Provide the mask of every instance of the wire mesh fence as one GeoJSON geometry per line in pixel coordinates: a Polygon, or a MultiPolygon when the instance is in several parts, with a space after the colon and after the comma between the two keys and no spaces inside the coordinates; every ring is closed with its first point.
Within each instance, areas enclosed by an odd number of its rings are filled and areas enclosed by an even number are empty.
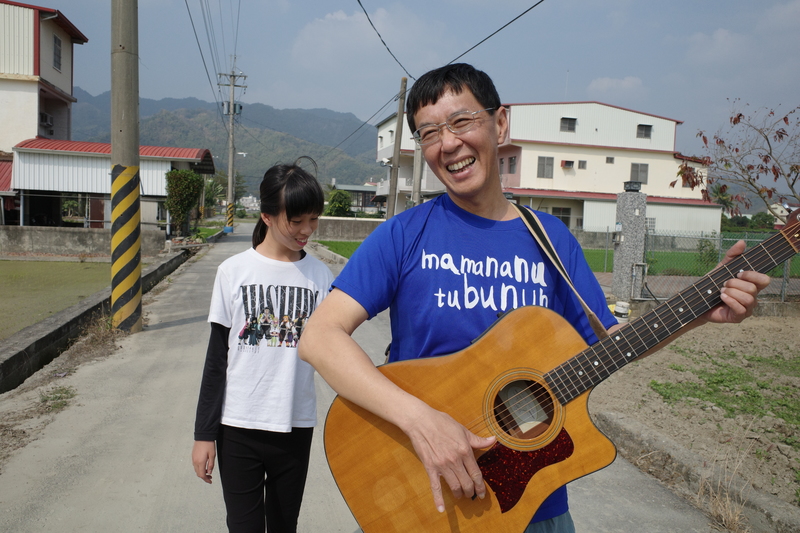
{"type": "MultiPolygon", "coordinates": [[[[691,285],[715,267],[724,256],[726,251],[739,240],[745,240],[748,250],[774,234],[749,232],[737,233],[674,233],[666,234],[650,232],[645,237],[645,256],[642,262],[647,265],[642,298],[666,299],[691,285]]],[[[592,270],[597,273],[612,273],[614,251],[613,234],[609,229],[598,231],[574,230],[573,232],[580,242],[592,270]]],[[[800,300],[800,258],[787,261],[768,273],[772,279],[771,285],[761,293],[760,297],[771,300],[790,301],[800,300]]]]}

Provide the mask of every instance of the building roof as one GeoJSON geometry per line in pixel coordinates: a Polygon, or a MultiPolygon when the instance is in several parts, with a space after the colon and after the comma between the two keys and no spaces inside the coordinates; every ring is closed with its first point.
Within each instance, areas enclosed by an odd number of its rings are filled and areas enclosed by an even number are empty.
{"type": "MultiPolygon", "coordinates": [[[[14,147],[15,151],[35,152],[68,153],[106,155],[111,155],[111,143],[57,140],[37,137],[20,142],[14,147]]],[[[214,174],[215,170],[212,155],[208,149],[147,146],[140,146],[139,157],[153,159],[165,159],[177,161],[181,160],[193,163],[192,168],[197,172],[203,174],[214,174]]]]}
{"type": "Polygon", "coordinates": [[[677,124],[683,124],[683,121],[657,115],[650,113],[638,111],[632,109],[596,101],[570,101],[568,102],[543,102],[521,103],[507,103],[501,104],[505,107],[514,106],[550,106],[573,105],[586,105],[586,104],[603,106],[617,109],[642,115],[650,116],[656,118],[671,121],[677,124]]]}
{"type": "MultiPolygon", "coordinates": [[[[503,188],[504,192],[511,193],[516,196],[526,197],[589,200],[617,201],[617,194],[555,190],[550,190],[526,188],[503,188]]],[[[718,204],[705,201],[701,199],[665,197],[647,195],[647,203],[687,205],[701,207],[720,208],[718,204]]]]}
{"type": "Polygon", "coordinates": [[[0,4],[4,4],[36,10],[45,13],[55,14],[55,18],[53,19],[63,30],[69,34],[74,43],[81,44],[88,42],[88,38],[79,30],[58,10],[50,8],[27,4],[6,0],[0,0],[0,4]]]}

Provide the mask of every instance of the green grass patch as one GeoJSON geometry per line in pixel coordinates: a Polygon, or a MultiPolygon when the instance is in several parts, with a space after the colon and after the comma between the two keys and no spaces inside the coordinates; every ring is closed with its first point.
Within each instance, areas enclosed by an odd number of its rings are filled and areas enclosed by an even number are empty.
{"type": "Polygon", "coordinates": [[[330,251],[348,259],[350,258],[361,243],[361,241],[317,241],[322,245],[327,247],[330,251]]]}
{"type": "Polygon", "coordinates": [[[69,400],[75,397],[77,393],[73,387],[67,386],[59,386],[40,393],[40,402],[46,412],[57,412],[63,409],[69,404],[69,400]]]}
{"type": "MultiPolygon", "coordinates": [[[[787,357],[778,354],[773,357],[743,357],[733,352],[713,354],[702,354],[682,347],[678,352],[691,359],[694,364],[671,367],[675,371],[693,374],[695,380],[682,379],[678,382],[667,382],[651,381],[649,386],[670,405],[678,402],[712,404],[722,409],[727,417],[746,415],[761,417],[768,415],[783,419],[791,427],[794,434],[800,433],[800,391],[795,388],[775,383],[778,376],[800,377],[800,360],[794,353],[787,357]]],[[[786,444],[797,447],[800,443],[795,439],[785,439],[786,444]]]]}
{"type": "Polygon", "coordinates": [[[79,262],[20,261],[0,261],[0,317],[0,341],[19,331],[75,304],[110,285],[111,281],[111,263],[79,262]]]}
{"type": "Polygon", "coordinates": [[[211,236],[221,231],[221,227],[198,227],[195,234],[205,240],[211,236]]]}

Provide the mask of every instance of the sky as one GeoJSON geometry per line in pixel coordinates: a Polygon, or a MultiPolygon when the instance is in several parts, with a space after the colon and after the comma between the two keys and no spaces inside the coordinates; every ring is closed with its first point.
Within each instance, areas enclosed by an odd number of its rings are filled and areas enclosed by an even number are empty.
{"type": "MultiPolygon", "coordinates": [[[[787,111],[800,104],[800,37],[800,0],[673,0],[658,2],[643,0],[546,0],[459,59],[490,74],[504,103],[598,101],[684,122],[677,131],[676,149],[688,155],[704,155],[697,133],[700,129],[712,134],[727,124],[735,99],[753,109],[774,108],[787,111]]],[[[209,101],[227,99],[227,88],[219,88],[217,72],[231,72],[235,54],[237,73],[246,74],[246,89],[237,90],[237,99],[244,104],[244,124],[247,103],[262,103],[278,108],[322,108],[351,113],[372,125],[394,113],[402,76],[407,77],[409,87],[422,73],[450,62],[536,4],[538,0],[400,0],[276,0],[139,0],[140,96],[152,99],[194,97],[209,101]]],[[[43,0],[31,3],[60,10],[90,41],[75,48],[75,84],[94,96],[110,90],[110,0],[43,0]]]]}

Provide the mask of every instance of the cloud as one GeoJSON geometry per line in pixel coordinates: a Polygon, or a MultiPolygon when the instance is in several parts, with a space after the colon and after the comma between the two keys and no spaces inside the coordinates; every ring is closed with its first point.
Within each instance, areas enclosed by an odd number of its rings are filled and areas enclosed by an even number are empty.
{"type": "Polygon", "coordinates": [[[710,35],[699,32],[689,37],[686,57],[688,63],[708,68],[716,69],[721,68],[726,69],[750,60],[759,47],[755,45],[751,36],[736,33],[728,29],[718,28],[710,35]]]}
{"type": "Polygon", "coordinates": [[[598,100],[609,103],[624,101],[625,102],[634,102],[641,101],[646,92],[643,82],[640,78],[633,76],[627,76],[621,79],[605,77],[593,79],[587,87],[586,92],[591,99],[598,100]]]}

